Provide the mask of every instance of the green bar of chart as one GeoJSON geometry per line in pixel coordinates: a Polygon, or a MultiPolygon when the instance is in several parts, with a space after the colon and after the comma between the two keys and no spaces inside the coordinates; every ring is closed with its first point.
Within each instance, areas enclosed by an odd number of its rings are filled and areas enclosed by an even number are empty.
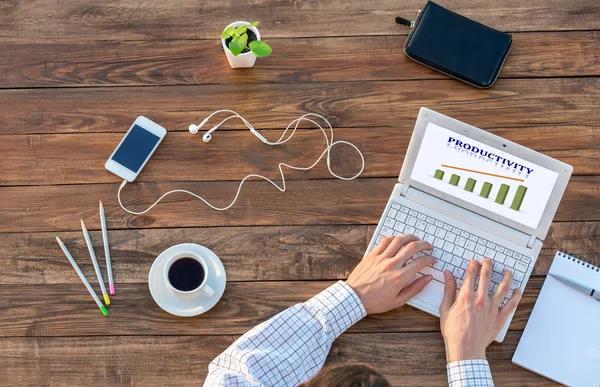
{"type": "MultiPolygon", "coordinates": [[[[493,200],[496,204],[505,205],[509,192],[511,192],[511,187],[507,184],[501,184],[494,198],[490,198],[494,184],[483,181],[480,188],[477,188],[478,181],[475,178],[467,178],[463,189],[468,192],[476,194],[483,198],[493,200]]],[[[519,185],[514,196],[511,201],[510,208],[516,211],[520,211],[524,199],[528,189],[524,185],[519,185]]],[[[451,174],[448,183],[453,186],[460,188],[459,184],[462,178],[459,174],[451,174]]],[[[444,181],[445,171],[440,169],[436,169],[433,176],[436,179],[444,181]]],[[[468,172],[472,172],[484,174],[507,179],[512,179],[509,177],[494,175],[486,172],[474,171],[464,169],[468,172]]]]}
{"type": "Polygon", "coordinates": [[[484,182],[480,192],[480,196],[485,198],[489,198],[490,193],[493,185],[487,182],[484,182]]]}
{"type": "Polygon", "coordinates": [[[460,180],[460,176],[455,174],[452,174],[450,178],[449,184],[450,183],[452,185],[457,186],[460,180]]]}
{"type": "Polygon", "coordinates": [[[471,178],[468,178],[464,189],[469,192],[473,192],[476,182],[477,181],[471,178]]]}
{"type": "Polygon", "coordinates": [[[501,184],[501,185],[496,197],[495,202],[500,204],[504,204],[505,201],[510,188],[509,186],[505,184],[501,184]]]}
{"type": "Polygon", "coordinates": [[[516,192],[515,197],[514,197],[512,202],[510,208],[514,210],[519,211],[527,191],[527,187],[520,185],[519,185],[516,192]]]}

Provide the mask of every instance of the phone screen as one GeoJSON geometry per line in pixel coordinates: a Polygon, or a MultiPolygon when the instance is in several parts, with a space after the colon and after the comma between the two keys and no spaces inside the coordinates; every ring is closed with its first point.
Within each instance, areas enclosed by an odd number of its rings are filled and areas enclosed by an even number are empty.
{"type": "Polygon", "coordinates": [[[134,125],[112,157],[112,160],[122,165],[128,169],[136,173],[138,172],[156,145],[160,141],[160,137],[152,133],[137,125],[134,125]]]}

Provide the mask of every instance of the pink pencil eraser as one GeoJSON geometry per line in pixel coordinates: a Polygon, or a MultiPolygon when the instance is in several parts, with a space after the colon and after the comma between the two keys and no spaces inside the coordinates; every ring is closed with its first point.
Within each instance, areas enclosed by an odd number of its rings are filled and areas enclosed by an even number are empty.
{"type": "Polygon", "coordinates": [[[115,295],[115,289],[113,284],[111,284],[110,283],[109,288],[110,295],[115,295]]]}

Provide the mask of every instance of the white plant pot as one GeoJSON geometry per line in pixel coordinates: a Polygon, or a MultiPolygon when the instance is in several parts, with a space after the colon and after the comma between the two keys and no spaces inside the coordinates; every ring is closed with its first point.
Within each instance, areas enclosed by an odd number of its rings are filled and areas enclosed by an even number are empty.
{"type": "MultiPolygon", "coordinates": [[[[233,68],[249,68],[254,66],[257,57],[250,51],[245,53],[241,53],[235,57],[226,45],[226,39],[222,39],[222,45],[230,65],[233,68]]],[[[248,25],[251,23],[244,21],[237,21],[228,25],[224,30],[232,26],[237,27],[244,25],[248,25]]],[[[247,28],[256,34],[257,40],[260,40],[260,33],[256,27],[252,26],[247,28]]]]}

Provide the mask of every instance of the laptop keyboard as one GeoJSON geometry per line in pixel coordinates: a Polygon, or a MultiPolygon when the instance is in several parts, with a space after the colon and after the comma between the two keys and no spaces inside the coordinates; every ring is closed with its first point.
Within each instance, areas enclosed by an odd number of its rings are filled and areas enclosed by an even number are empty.
{"type": "Polygon", "coordinates": [[[501,282],[504,270],[510,270],[514,276],[510,291],[502,304],[504,305],[512,293],[513,289],[519,288],[531,263],[531,259],[507,248],[480,237],[473,233],[466,231],[397,203],[392,203],[377,237],[375,247],[386,237],[407,234],[411,234],[432,244],[433,250],[419,253],[408,261],[412,262],[417,257],[428,254],[437,258],[436,263],[423,269],[420,273],[432,275],[434,280],[444,283],[443,271],[448,270],[453,273],[457,281],[458,289],[462,286],[466,268],[472,259],[482,260],[486,257],[493,260],[492,282],[490,292],[495,292],[501,282]]]}

